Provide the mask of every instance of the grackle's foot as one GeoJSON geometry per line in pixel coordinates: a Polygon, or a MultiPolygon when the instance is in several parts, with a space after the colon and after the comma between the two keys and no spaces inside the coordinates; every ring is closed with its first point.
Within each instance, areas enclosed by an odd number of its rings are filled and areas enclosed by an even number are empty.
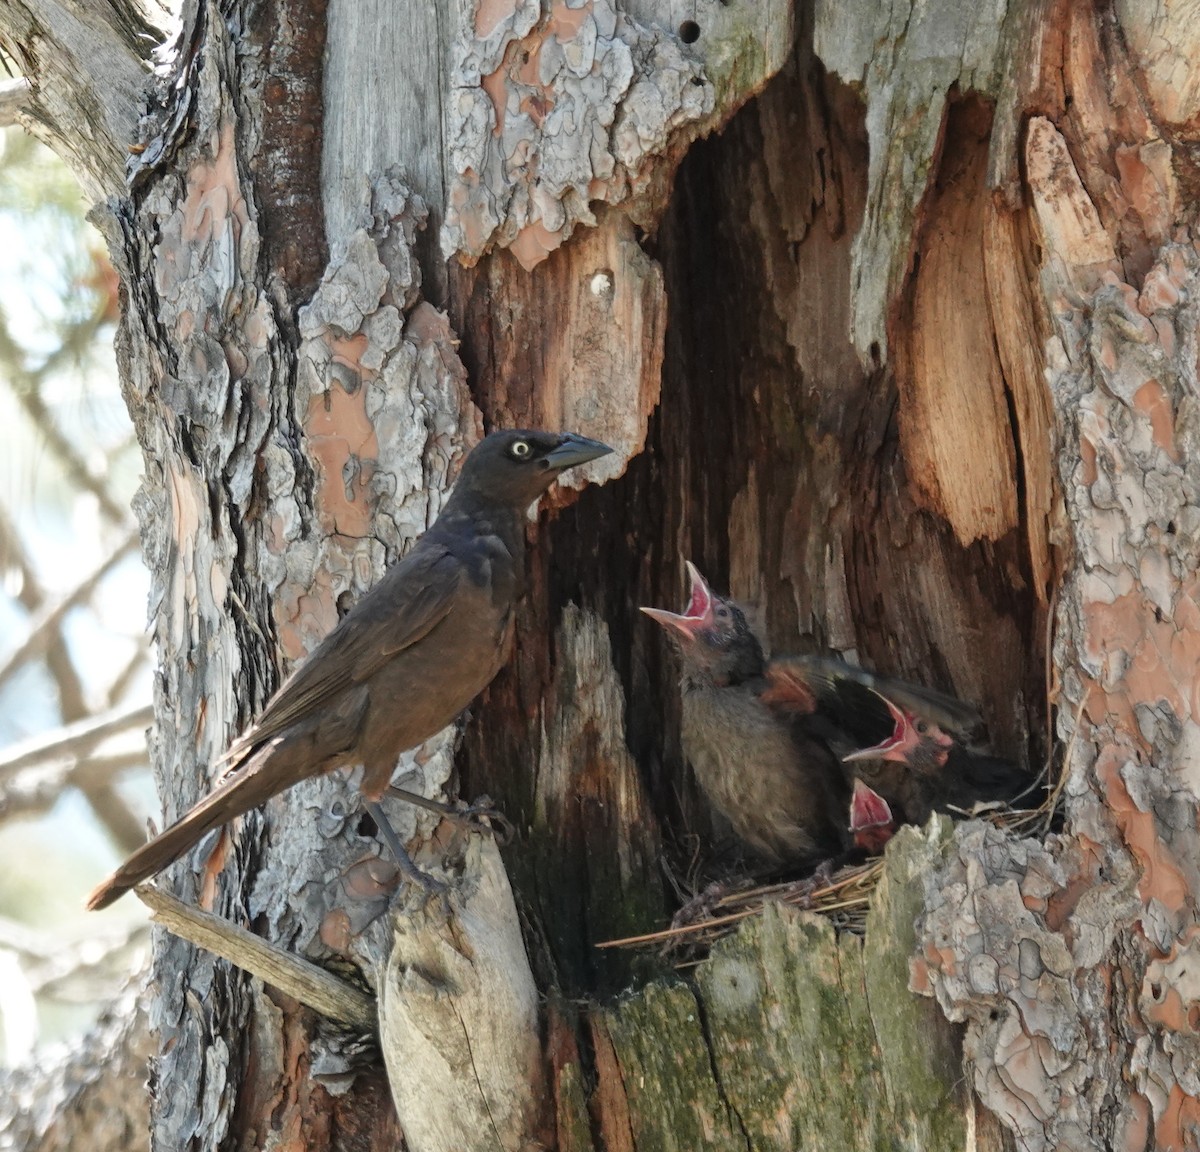
{"type": "Polygon", "coordinates": [[[792,883],[780,895],[790,899],[802,908],[810,908],[816,893],[832,884],[836,861],[832,859],[825,859],[818,864],[810,876],[792,883]]]}
{"type": "Polygon", "coordinates": [[[754,883],[750,878],[716,881],[709,885],[682,905],[672,918],[671,929],[678,929],[698,923],[711,917],[720,901],[727,896],[750,887],[754,883]]]}
{"type": "Polygon", "coordinates": [[[515,834],[514,826],[487,796],[482,796],[470,804],[458,803],[442,803],[391,785],[389,790],[393,795],[420,808],[440,814],[444,818],[463,827],[466,831],[492,835],[501,847],[509,843],[515,834]]]}
{"type": "Polygon", "coordinates": [[[449,884],[424,872],[416,866],[388,820],[386,815],[379,803],[367,801],[364,806],[375,822],[383,840],[391,852],[403,876],[423,891],[425,900],[440,898],[444,913],[449,911],[449,884]]]}

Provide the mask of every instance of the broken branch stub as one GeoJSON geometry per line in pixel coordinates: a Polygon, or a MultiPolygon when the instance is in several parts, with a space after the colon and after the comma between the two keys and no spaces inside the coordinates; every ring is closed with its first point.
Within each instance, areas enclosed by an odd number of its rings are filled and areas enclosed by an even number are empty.
{"type": "Polygon", "coordinates": [[[532,1144],[541,1095],[537,991],[524,948],[514,900],[497,846],[491,838],[472,836],[465,855],[464,872],[450,896],[453,917],[444,918],[435,900],[425,909],[397,916],[391,953],[378,980],[381,1043],[394,1101],[411,1152],[518,1152],[532,1144]]]}

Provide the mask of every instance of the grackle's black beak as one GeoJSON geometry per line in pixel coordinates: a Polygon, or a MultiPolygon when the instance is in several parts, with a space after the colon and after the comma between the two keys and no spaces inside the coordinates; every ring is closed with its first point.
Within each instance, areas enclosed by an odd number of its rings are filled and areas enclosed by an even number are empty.
{"type": "Polygon", "coordinates": [[[614,450],[604,443],[574,434],[565,434],[558,445],[543,458],[543,464],[557,471],[586,463],[610,453],[614,450]]]}

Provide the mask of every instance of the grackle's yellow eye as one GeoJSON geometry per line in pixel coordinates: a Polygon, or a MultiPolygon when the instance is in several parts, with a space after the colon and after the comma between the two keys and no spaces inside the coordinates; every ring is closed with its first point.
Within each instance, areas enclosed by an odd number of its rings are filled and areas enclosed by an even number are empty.
{"type": "Polygon", "coordinates": [[[527,442],[518,440],[511,447],[511,454],[519,459],[526,459],[531,453],[531,447],[527,442]]]}

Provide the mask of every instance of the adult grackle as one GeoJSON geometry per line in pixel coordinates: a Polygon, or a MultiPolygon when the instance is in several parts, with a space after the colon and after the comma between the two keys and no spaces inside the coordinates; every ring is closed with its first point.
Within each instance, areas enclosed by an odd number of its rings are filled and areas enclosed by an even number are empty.
{"type": "Polygon", "coordinates": [[[89,896],[88,908],[102,908],[179,857],[206,834],[301,780],[345,766],[363,765],[362,790],[370,812],[406,874],[428,886],[431,881],[415,868],[378,806],[401,753],[425,741],[451,722],[493,678],[507,659],[511,645],[515,607],[524,591],[525,513],[562,471],[611,452],[605,444],[575,435],[516,430],[491,433],[468,454],[452,493],[436,521],[339,623],[267,703],[260,716],[228,749],[229,776],[184,816],[137,851],[89,896]]]}

